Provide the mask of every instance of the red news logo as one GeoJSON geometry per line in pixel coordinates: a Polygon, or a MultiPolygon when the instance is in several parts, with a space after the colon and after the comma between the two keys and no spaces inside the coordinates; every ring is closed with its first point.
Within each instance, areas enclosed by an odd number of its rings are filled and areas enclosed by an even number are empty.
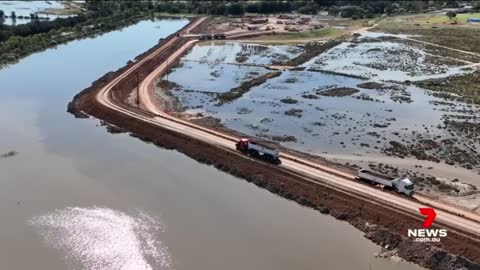
{"type": "Polygon", "coordinates": [[[436,213],[434,209],[432,208],[419,208],[420,213],[425,216],[427,217],[422,225],[423,228],[430,228],[434,221],[436,217],[436,213]]]}
{"type": "Polygon", "coordinates": [[[413,237],[415,242],[440,242],[440,239],[447,236],[447,229],[430,229],[436,217],[436,211],[432,208],[419,208],[420,214],[426,217],[422,225],[422,229],[408,229],[408,236],[413,237]]]}

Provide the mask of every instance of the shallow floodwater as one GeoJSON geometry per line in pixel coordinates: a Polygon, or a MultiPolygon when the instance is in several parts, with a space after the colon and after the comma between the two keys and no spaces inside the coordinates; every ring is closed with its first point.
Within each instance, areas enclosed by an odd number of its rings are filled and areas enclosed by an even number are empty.
{"type": "Polygon", "coordinates": [[[161,149],[133,138],[125,134],[111,135],[94,120],[76,119],[66,112],[66,106],[73,96],[108,71],[116,69],[166,36],[186,24],[187,20],[166,20],[154,22],[148,21],[92,39],[76,41],[36,54],[0,71],[0,132],[0,154],[12,150],[18,152],[16,156],[0,159],[0,269],[11,269],[234,269],[419,269],[414,264],[373,257],[381,249],[364,238],[361,233],[349,225],[279,197],[246,182],[194,161],[179,153],[161,149]]]}
{"type": "Polygon", "coordinates": [[[332,71],[384,81],[417,81],[429,79],[441,78],[466,73],[461,67],[473,63],[469,62],[467,63],[446,57],[432,54],[427,52],[419,45],[414,46],[410,44],[403,43],[401,38],[406,38],[409,36],[370,32],[362,33],[362,36],[356,40],[349,42],[344,42],[303,64],[303,66],[320,70],[332,71]],[[380,40],[377,38],[384,38],[388,40],[380,40]]]}
{"type": "MultiPolygon", "coordinates": [[[[5,15],[9,17],[2,22],[7,25],[17,24],[15,25],[24,24],[30,22],[30,14],[45,10],[50,8],[59,9],[64,8],[63,4],[59,1],[0,1],[0,10],[3,10],[5,15]],[[17,17],[15,20],[12,20],[11,15],[11,11],[14,11],[17,17]],[[17,16],[23,16],[28,18],[21,19],[17,16]]],[[[50,14],[46,15],[44,14],[40,14],[39,17],[47,17],[51,20],[60,17],[68,17],[50,14]]]]}
{"type": "MultiPolygon", "coordinates": [[[[270,71],[260,66],[243,65],[237,61],[237,66],[224,63],[229,51],[234,55],[239,54],[235,46],[217,44],[203,45],[201,49],[195,49],[183,58],[182,64],[169,74],[169,79],[178,86],[171,91],[181,102],[187,113],[195,114],[199,113],[220,119],[225,126],[248,135],[278,142],[287,147],[319,155],[325,154],[382,157],[393,141],[408,144],[420,141],[453,142],[446,147],[437,147],[436,158],[448,157],[451,146],[463,149],[462,155],[477,159],[480,144],[476,137],[467,133],[453,132],[445,124],[445,120],[464,120],[476,124],[480,118],[480,106],[459,101],[449,101],[433,92],[410,85],[401,84],[387,81],[395,78],[399,80],[421,78],[420,74],[428,73],[424,61],[427,53],[400,43],[377,42],[358,45],[363,52],[350,48],[351,43],[345,42],[306,63],[304,71],[283,71],[281,75],[251,89],[240,97],[222,104],[216,99],[218,95],[239,86],[238,78],[249,79],[255,74],[263,74],[270,71]],[[371,64],[377,64],[385,48],[400,51],[408,58],[397,65],[392,59],[383,61],[393,63],[392,69],[384,70],[365,67],[371,64]],[[354,70],[363,71],[367,69],[375,71],[374,75],[370,74],[368,80],[310,69],[322,65],[330,71],[367,76],[363,73],[355,74],[354,70]],[[412,71],[400,70],[401,65],[412,65],[418,68],[412,71]],[[210,51],[221,51],[216,60],[210,51]],[[205,59],[209,62],[192,62],[191,59],[205,59]],[[344,94],[334,91],[347,88],[344,94]],[[192,77],[192,70],[199,71],[192,77]],[[365,53],[375,48],[370,54],[365,53]],[[213,76],[220,73],[224,76],[213,76]]],[[[479,179],[474,171],[464,175],[468,170],[445,165],[443,169],[452,171],[453,179],[461,176],[462,181],[479,185],[479,179]]],[[[453,68],[430,66],[431,76],[447,76],[453,68]]],[[[276,57],[274,53],[265,53],[262,62],[267,63],[276,57]]],[[[243,53],[255,59],[256,55],[247,50],[243,53]]],[[[283,47],[284,51],[294,51],[295,49],[283,47]]],[[[377,37],[369,33],[368,38],[377,37]]]]}

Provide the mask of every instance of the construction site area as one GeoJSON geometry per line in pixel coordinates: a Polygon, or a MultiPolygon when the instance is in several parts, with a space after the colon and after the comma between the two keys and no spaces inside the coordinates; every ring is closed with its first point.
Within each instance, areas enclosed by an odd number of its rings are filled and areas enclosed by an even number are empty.
{"type": "MultiPolygon", "coordinates": [[[[80,118],[94,117],[100,119],[111,133],[127,133],[141,140],[163,148],[176,150],[198,161],[245,180],[280,196],[348,223],[364,233],[365,237],[382,247],[383,256],[398,256],[407,261],[432,269],[478,269],[480,262],[480,218],[477,202],[476,182],[467,179],[478,179],[478,134],[471,130],[479,126],[465,128],[454,126],[466,113],[477,115],[480,110],[476,104],[456,99],[450,96],[419,92],[420,82],[440,80],[453,75],[463,75],[477,66],[479,54],[455,51],[463,55],[451,55],[451,49],[424,41],[418,48],[415,37],[368,32],[378,24],[340,19],[334,22],[307,16],[280,15],[276,16],[233,18],[192,18],[184,28],[169,36],[116,71],[109,72],[78,94],[68,106],[68,111],[80,118]],[[462,169],[465,176],[459,181],[433,183],[429,169],[405,166],[400,169],[374,161],[373,153],[407,157],[412,156],[434,164],[446,160],[462,169]],[[421,228],[424,218],[418,211],[427,206],[436,210],[436,218],[432,228],[448,230],[448,235],[436,243],[416,242],[406,234],[409,230],[421,228]],[[405,179],[395,178],[392,191],[357,179],[366,177],[369,182],[376,182],[376,173],[359,178],[359,170],[363,167],[394,177],[405,174],[414,175],[415,193],[408,191],[414,187],[405,179]],[[404,128],[401,113],[411,110],[417,99],[424,113],[439,120],[417,118],[414,127],[404,128]],[[415,142],[425,147],[437,136],[442,138],[444,153],[437,153],[432,145],[419,154],[415,142]],[[468,149],[461,148],[448,136],[470,140],[468,149]],[[288,41],[308,38],[308,42],[298,45],[276,43],[283,38],[288,41]],[[438,126],[438,130],[453,130],[450,135],[422,131],[438,126]],[[343,108],[332,105],[340,99],[348,101],[350,105],[343,108]],[[389,59],[392,54],[402,58],[402,66],[389,59]],[[446,123],[443,113],[448,111],[458,116],[450,115],[446,123]],[[459,151],[470,159],[458,160],[459,151]],[[248,146],[253,142],[261,142],[260,146],[248,146]],[[375,57],[379,60],[374,63],[367,61],[375,57]],[[349,155],[348,163],[341,159],[349,155]],[[438,194],[448,194],[448,200],[438,194]],[[405,189],[398,189],[403,182],[405,189]]],[[[389,186],[389,179],[381,185],[389,186]]]]}

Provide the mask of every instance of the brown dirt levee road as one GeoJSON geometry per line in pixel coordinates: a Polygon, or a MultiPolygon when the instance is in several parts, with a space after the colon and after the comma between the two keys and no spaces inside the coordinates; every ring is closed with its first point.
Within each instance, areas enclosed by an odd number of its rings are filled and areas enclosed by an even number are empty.
{"type": "MultiPolygon", "coordinates": [[[[196,39],[178,37],[173,34],[123,68],[105,75],[75,97],[69,105],[69,111],[78,116],[92,115],[109,123],[125,129],[141,139],[169,149],[175,149],[201,162],[214,165],[216,168],[245,179],[284,197],[346,221],[366,233],[366,237],[383,246],[388,245],[388,249],[395,249],[401,257],[426,267],[438,269],[451,269],[455,267],[463,267],[472,268],[480,262],[480,224],[477,216],[471,213],[456,209],[437,210],[437,219],[434,224],[438,228],[448,228],[449,236],[434,244],[416,243],[406,237],[408,229],[420,228],[424,218],[418,213],[418,207],[423,207],[424,203],[363,185],[353,180],[353,175],[323,166],[289,154],[282,154],[282,165],[276,166],[252,159],[237,152],[234,148],[234,137],[219,133],[170,116],[157,107],[152,89],[153,82],[160,76],[187,50],[195,44],[196,39]],[[141,82],[139,89],[141,105],[139,109],[125,101],[136,88],[137,75],[141,82]]],[[[194,20],[179,33],[198,32],[206,23],[205,17],[194,20]]]]}

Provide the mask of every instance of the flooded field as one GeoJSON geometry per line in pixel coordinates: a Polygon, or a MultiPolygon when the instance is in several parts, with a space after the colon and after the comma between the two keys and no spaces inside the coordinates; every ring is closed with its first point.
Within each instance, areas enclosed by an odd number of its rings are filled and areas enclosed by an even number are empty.
{"type": "Polygon", "coordinates": [[[458,59],[437,55],[416,44],[401,39],[410,37],[403,35],[395,35],[371,32],[367,32],[361,36],[349,42],[344,42],[327,53],[321,55],[304,64],[306,67],[318,70],[334,71],[351,75],[384,81],[415,81],[435,78],[439,78],[463,73],[462,66],[472,63],[458,59]]]}
{"type": "MultiPolygon", "coordinates": [[[[379,157],[388,155],[399,160],[409,157],[424,160],[414,164],[424,166],[424,174],[440,172],[436,167],[449,167],[452,172],[446,177],[459,178],[465,182],[480,185],[475,171],[480,170],[479,155],[480,147],[479,134],[458,127],[458,122],[475,124],[479,123],[480,107],[460,99],[456,100],[451,97],[417,87],[407,82],[429,78],[444,77],[464,72],[463,67],[472,63],[438,56],[410,43],[393,41],[390,35],[368,33],[364,36],[338,45],[303,65],[304,71],[284,71],[280,76],[270,79],[266,83],[253,87],[242,96],[226,103],[219,103],[217,99],[218,93],[227,92],[239,85],[238,78],[249,79],[252,74],[262,74],[269,71],[258,66],[224,64],[223,60],[234,61],[236,55],[251,55],[245,59],[251,63],[269,63],[278,58],[272,49],[260,56],[249,52],[239,53],[235,44],[207,44],[185,56],[180,66],[169,75],[169,80],[177,85],[171,91],[182,103],[187,114],[217,117],[226,127],[251,135],[278,142],[287,147],[316,154],[334,156],[352,156],[351,160],[342,160],[358,163],[356,156],[368,156],[379,157]],[[191,62],[190,59],[200,59],[209,58],[209,63],[191,62]],[[200,71],[208,76],[192,76],[192,70],[200,71]],[[221,51],[214,60],[208,51],[221,51]],[[211,74],[223,73],[221,79],[211,74]],[[229,74],[236,74],[229,78],[224,78],[229,74]]],[[[277,50],[296,52],[298,47],[282,47],[277,50]]],[[[285,53],[285,57],[294,57],[285,53]]]]}
{"type": "MultiPolygon", "coordinates": [[[[389,270],[418,269],[415,265],[374,256],[382,250],[364,238],[361,233],[349,225],[279,197],[244,181],[228,175],[208,166],[202,165],[179,153],[161,149],[124,134],[111,135],[95,120],[78,120],[66,112],[67,103],[79,92],[108,71],[115,70],[156,43],[159,38],[169,35],[186,24],[186,20],[147,21],[91,39],[76,41],[28,57],[0,71],[0,84],[4,86],[0,92],[0,127],[2,131],[0,143],[0,217],[2,224],[0,231],[0,269],[209,269],[385,269],[389,270]]],[[[226,70],[234,65],[226,65],[226,70]]],[[[229,88],[219,87],[219,91],[229,88]]]]}
{"type": "MultiPolygon", "coordinates": [[[[64,8],[63,4],[59,1],[0,1],[0,10],[4,10],[5,15],[9,17],[5,19],[3,23],[7,25],[17,24],[24,24],[30,22],[30,14],[45,10],[49,8],[56,9],[60,9],[64,8]],[[17,18],[12,20],[11,16],[11,12],[15,12],[17,18]],[[21,16],[27,18],[18,18],[21,16]]],[[[39,15],[42,17],[47,17],[52,20],[58,17],[67,17],[63,16],[48,14],[50,15],[39,15]]]]}
{"type": "Polygon", "coordinates": [[[213,63],[219,62],[224,63],[237,63],[263,65],[267,65],[272,64],[272,62],[286,61],[300,54],[301,49],[297,47],[281,45],[277,46],[256,45],[241,43],[235,43],[227,42],[225,43],[215,42],[213,43],[202,43],[192,49],[187,59],[193,61],[197,61],[213,63]]]}

